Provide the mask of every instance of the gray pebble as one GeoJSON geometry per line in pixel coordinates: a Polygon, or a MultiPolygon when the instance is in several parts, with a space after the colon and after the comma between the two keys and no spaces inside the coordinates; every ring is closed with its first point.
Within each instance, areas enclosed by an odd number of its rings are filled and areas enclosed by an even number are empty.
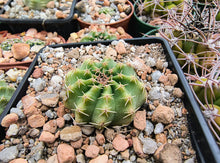
{"type": "Polygon", "coordinates": [[[19,117],[20,118],[24,118],[25,116],[22,110],[18,108],[13,108],[15,107],[11,108],[10,113],[16,113],[19,117]]]}
{"type": "Polygon", "coordinates": [[[7,163],[12,160],[16,158],[18,154],[18,151],[17,146],[13,146],[6,148],[1,151],[0,154],[0,162],[5,163],[7,163]]]}
{"type": "Polygon", "coordinates": [[[154,125],[150,122],[152,121],[146,120],[146,126],[144,132],[145,130],[145,135],[147,135],[147,136],[151,134],[154,130],[154,125]]]}
{"type": "Polygon", "coordinates": [[[163,132],[164,128],[164,125],[162,123],[158,123],[158,125],[157,123],[154,130],[154,134],[158,134],[163,132]]]}
{"type": "Polygon", "coordinates": [[[9,127],[9,128],[6,133],[6,135],[10,137],[11,136],[16,136],[19,130],[19,128],[17,124],[11,124],[9,127]]]}

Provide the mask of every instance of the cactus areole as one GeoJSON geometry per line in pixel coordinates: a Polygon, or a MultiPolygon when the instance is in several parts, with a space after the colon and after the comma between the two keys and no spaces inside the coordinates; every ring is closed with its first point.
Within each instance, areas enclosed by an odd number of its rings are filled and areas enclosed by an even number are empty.
{"type": "Polygon", "coordinates": [[[82,63],[81,67],[73,70],[69,71],[65,77],[65,83],[67,90],[67,98],[64,102],[66,108],[73,110],[75,114],[75,121],[80,124],[91,124],[98,128],[102,128],[111,125],[115,126],[128,125],[133,119],[134,114],[141,106],[146,100],[146,95],[147,95],[144,84],[137,79],[136,73],[132,67],[128,65],[121,63],[116,63],[114,60],[106,58],[100,62],[96,62],[91,60],[87,60],[82,63]]]}

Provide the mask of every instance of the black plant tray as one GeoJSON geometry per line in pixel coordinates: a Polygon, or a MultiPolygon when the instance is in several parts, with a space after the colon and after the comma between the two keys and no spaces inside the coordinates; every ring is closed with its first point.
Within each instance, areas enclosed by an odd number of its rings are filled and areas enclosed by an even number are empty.
{"type": "MultiPolygon", "coordinates": [[[[46,30],[44,31],[51,32],[56,32],[67,40],[69,38],[70,34],[70,33],[78,31],[78,24],[76,20],[74,18],[73,20],[74,14],[74,10],[76,2],[76,0],[73,0],[69,15],[64,19],[45,19],[47,20],[39,19],[14,19],[4,18],[0,17],[0,30],[7,30],[11,33],[15,34],[16,33],[20,33],[26,31],[30,28],[35,28],[39,31],[46,30]]],[[[5,4],[10,6],[11,2],[13,2],[13,0],[10,0],[5,4]]],[[[2,10],[0,10],[0,14],[2,14],[6,11],[2,8],[2,10]]]]}
{"type": "MultiPolygon", "coordinates": [[[[185,106],[189,112],[188,117],[189,130],[191,135],[192,143],[196,152],[198,162],[216,163],[220,161],[220,151],[218,146],[206,122],[197,102],[196,101],[189,85],[170,47],[168,42],[165,39],[157,37],[151,37],[147,38],[141,38],[125,39],[125,42],[135,45],[140,45],[156,43],[161,43],[165,52],[170,69],[178,75],[179,79],[178,86],[184,91],[185,95],[183,101],[185,106]]],[[[18,102],[26,93],[29,84],[28,79],[33,72],[35,67],[38,63],[37,59],[38,59],[39,54],[42,50],[37,54],[37,55],[23,78],[19,86],[16,90],[8,104],[3,112],[0,116],[0,123],[5,115],[9,113],[11,108],[16,106],[18,102]]],[[[95,45],[99,43],[109,45],[112,41],[98,41],[96,42],[77,43],[54,45],[50,45],[50,47],[64,47],[62,48],[78,47],[82,45],[95,45]]],[[[0,140],[2,140],[5,135],[4,128],[0,125],[0,140]]]]}

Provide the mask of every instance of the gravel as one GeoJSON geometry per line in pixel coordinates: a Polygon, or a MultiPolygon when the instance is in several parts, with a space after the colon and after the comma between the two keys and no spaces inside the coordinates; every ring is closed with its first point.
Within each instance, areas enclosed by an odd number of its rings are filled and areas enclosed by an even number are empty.
{"type": "MultiPolygon", "coordinates": [[[[171,70],[165,67],[161,70],[157,70],[155,66],[158,60],[162,61],[166,66],[167,61],[161,44],[149,44],[141,46],[131,45],[121,40],[114,41],[108,46],[98,44],[98,46],[81,46],[76,48],[80,53],[80,57],[76,58],[76,64],[69,63],[73,59],[66,56],[73,48],[52,48],[46,47],[38,59],[39,64],[35,68],[42,68],[44,72],[42,77],[35,79],[30,75],[29,80],[30,84],[25,94],[35,97],[36,101],[35,106],[38,112],[33,114],[41,114],[45,119],[45,123],[42,127],[34,128],[31,127],[28,120],[30,117],[20,118],[15,124],[20,127],[18,133],[9,137],[5,137],[1,142],[0,146],[4,146],[0,152],[0,160],[3,162],[8,162],[18,157],[28,160],[31,162],[36,162],[41,159],[44,160],[62,158],[61,154],[57,152],[57,148],[61,143],[69,144],[73,143],[69,141],[62,141],[59,136],[60,132],[65,128],[71,126],[76,125],[80,127],[83,134],[82,137],[83,141],[79,149],[74,149],[77,162],[90,162],[91,158],[86,157],[85,152],[89,145],[96,145],[103,149],[102,153],[100,149],[98,157],[102,155],[108,155],[108,161],[128,163],[133,163],[144,159],[148,162],[156,162],[155,153],[162,144],[156,135],[163,133],[166,144],[172,144],[167,152],[172,152],[173,146],[180,151],[179,160],[189,162],[193,159],[196,163],[196,153],[192,146],[189,132],[187,126],[187,114],[184,113],[180,114],[181,110],[185,108],[182,99],[173,96],[172,91],[177,86],[173,85],[166,86],[161,82],[155,82],[152,78],[152,73],[168,75],[171,70]],[[114,49],[119,42],[123,43],[127,53],[114,56],[113,59],[118,62],[128,63],[132,65],[138,63],[144,67],[134,68],[140,80],[145,84],[148,95],[146,102],[139,110],[146,110],[146,124],[145,129],[141,131],[135,128],[132,123],[127,126],[120,126],[110,127],[99,130],[90,125],[85,126],[78,124],[74,121],[74,114],[63,107],[62,102],[66,95],[61,92],[65,92],[64,79],[67,71],[80,66],[85,59],[89,57],[95,60],[102,60],[105,56],[106,49],[110,46],[114,49]],[[63,117],[65,122],[64,128],[57,128],[55,134],[50,133],[55,140],[51,143],[44,143],[39,140],[45,125],[51,120],[55,120],[59,117],[63,117]],[[161,105],[165,106],[172,110],[179,110],[174,112],[175,118],[171,123],[165,124],[153,121],[152,116],[157,107],[161,105]],[[129,143],[129,153],[128,160],[123,159],[121,152],[114,149],[113,138],[120,133],[124,139],[129,143]],[[59,100],[56,106],[52,106],[42,109],[42,101],[37,100],[42,93],[47,98],[51,94],[59,94],[59,100]],[[138,153],[132,142],[132,137],[137,137],[141,143],[143,154],[138,153]],[[97,143],[95,136],[100,133],[105,136],[105,142],[102,146],[97,143]],[[47,89],[50,87],[57,87],[57,83],[62,86],[57,89],[47,89]],[[13,139],[19,140],[13,145],[13,139]],[[149,66],[147,72],[145,66],[149,66]],[[88,54],[89,49],[93,52],[88,54]],[[23,146],[25,148],[19,148],[23,146]]],[[[12,112],[21,115],[19,110],[12,108],[12,112]]],[[[17,107],[21,108],[21,103],[17,107]]],[[[38,123],[37,119],[34,123],[38,123]]],[[[24,113],[23,106],[22,109],[24,113]]]]}

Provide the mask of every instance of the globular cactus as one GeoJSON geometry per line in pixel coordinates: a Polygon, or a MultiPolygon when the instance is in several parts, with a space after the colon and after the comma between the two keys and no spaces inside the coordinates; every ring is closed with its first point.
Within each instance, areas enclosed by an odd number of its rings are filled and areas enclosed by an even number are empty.
{"type": "Polygon", "coordinates": [[[134,114],[141,106],[146,100],[146,95],[147,95],[144,84],[139,81],[134,70],[131,66],[121,63],[116,63],[114,60],[106,58],[99,62],[88,60],[84,61],[80,68],[69,71],[65,77],[65,83],[67,90],[67,98],[64,102],[65,107],[70,109],[74,111],[75,115],[75,122],[84,124],[89,123],[93,125],[98,128],[102,128],[111,125],[115,126],[128,125],[133,119],[134,114]]]}
{"type": "Polygon", "coordinates": [[[52,0],[23,0],[24,4],[27,6],[31,9],[40,10],[46,7],[47,3],[52,0]]]}
{"type": "Polygon", "coordinates": [[[14,88],[7,85],[5,81],[1,80],[0,81],[0,115],[4,110],[4,109],[11,98],[15,90],[14,88]]]}

